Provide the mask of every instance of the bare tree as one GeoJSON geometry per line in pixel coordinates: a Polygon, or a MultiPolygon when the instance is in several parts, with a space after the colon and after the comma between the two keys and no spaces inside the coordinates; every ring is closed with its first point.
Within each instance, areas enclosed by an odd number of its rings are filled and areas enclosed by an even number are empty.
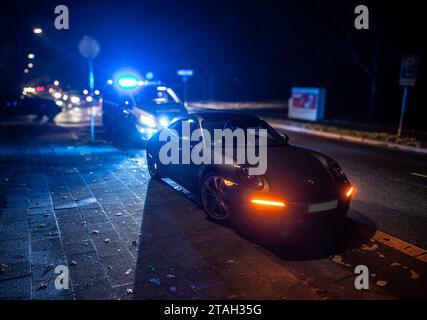
{"type": "Polygon", "coordinates": [[[349,65],[355,66],[358,70],[366,76],[369,82],[369,95],[368,112],[371,117],[375,114],[377,108],[378,94],[378,87],[381,69],[384,65],[390,63],[392,59],[398,53],[387,47],[383,40],[384,23],[385,24],[383,12],[384,7],[381,5],[376,7],[374,12],[370,11],[370,26],[369,30],[356,30],[353,23],[354,19],[354,7],[348,6],[344,6],[345,14],[341,15],[331,15],[323,18],[323,23],[321,22],[320,34],[323,41],[321,50],[326,54],[336,59],[349,65]]]}

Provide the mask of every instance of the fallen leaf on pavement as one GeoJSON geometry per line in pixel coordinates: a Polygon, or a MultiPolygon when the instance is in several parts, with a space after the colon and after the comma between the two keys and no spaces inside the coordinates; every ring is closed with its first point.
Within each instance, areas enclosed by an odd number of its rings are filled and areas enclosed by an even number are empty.
{"type": "Polygon", "coordinates": [[[416,280],[420,278],[420,274],[414,271],[415,270],[410,270],[411,275],[411,279],[415,279],[416,280]]]}
{"type": "Polygon", "coordinates": [[[6,271],[8,269],[8,265],[4,264],[0,264],[0,272],[2,272],[2,273],[6,271]]]}
{"type": "Polygon", "coordinates": [[[46,282],[41,282],[39,287],[38,290],[45,289],[48,287],[48,283],[46,282]]]}
{"type": "Polygon", "coordinates": [[[341,256],[339,255],[334,255],[332,259],[333,262],[335,263],[349,267],[352,265],[345,263],[344,263],[341,256]]]}
{"type": "Polygon", "coordinates": [[[373,246],[368,246],[364,244],[363,244],[361,248],[362,250],[367,251],[374,251],[378,249],[378,245],[376,244],[371,245],[373,246]]]}
{"type": "Polygon", "coordinates": [[[388,283],[388,281],[381,280],[376,282],[377,286],[383,287],[387,285],[388,283]]]}

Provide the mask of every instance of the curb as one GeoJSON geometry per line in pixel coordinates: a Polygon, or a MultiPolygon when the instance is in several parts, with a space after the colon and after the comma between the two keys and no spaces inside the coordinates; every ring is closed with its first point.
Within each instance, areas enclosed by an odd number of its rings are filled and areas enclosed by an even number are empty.
{"type": "Polygon", "coordinates": [[[342,134],[327,132],[319,131],[290,125],[280,124],[272,122],[272,125],[277,128],[288,130],[290,131],[303,133],[327,138],[345,141],[351,142],[380,147],[388,149],[396,150],[415,153],[420,154],[427,155],[427,148],[422,148],[410,146],[403,145],[395,143],[386,142],[362,137],[358,137],[342,134]]]}
{"type": "Polygon", "coordinates": [[[424,263],[427,263],[427,250],[388,234],[368,225],[364,225],[358,222],[353,220],[352,222],[355,229],[358,233],[364,237],[381,243],[385,245],[406,255],[416,259],[424,263]]]}

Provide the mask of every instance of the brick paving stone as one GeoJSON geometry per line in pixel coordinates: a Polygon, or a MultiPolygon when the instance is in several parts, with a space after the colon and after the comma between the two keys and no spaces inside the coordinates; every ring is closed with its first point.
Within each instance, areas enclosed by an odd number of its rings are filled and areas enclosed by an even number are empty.
{"type": "Polygon", "coordinates": [[[0,281],[0,300],[26,300],[31,299],[31,276],[24,277],[18,278],[8,280],[0,281]]]}
{"type": "Polygon", "coordinates": [[[0,259],[1,263],[8,263],[17,262],[29,259],[29,239],[18,239],[16,240],[6,240],[0,241],[0,259]]]}
{"type": "Polygon", "coordinates": [[[55,210],[55,215],[57,220],[60,225],[63,224],[69,223],[78,224],[82,224],[83,220],[80,213],[77,208],[68,208],[70,209],[55,210]]]}
{"type": "Polygon", "coordinates": [[[95,248],[92,242],[88,236],[88,239],[75,242],[69,242],[64,246],[64,250],[65,254],[69,257],[81,254],[87,253],[91,254],[95,254],[96,249],[95,248]]]}
{"type": "Polygon", "coordinates": [[[87,228],[83,225],[82,224],[66,223],[62,223],[64,224],[60,224],[60,232],[63,244],[65,244],[73,242],[81,241],[89,239],[89,236],[87,228]]]}
{"type": "Polygon", "coordinates": [[[31,241],[31,251],[33,252],[58,251],[62,250],[62,245],[61,241],[59,237],[51,237],[53,238],[31,241]]]}
{"type": "Polygon", "coordinates": [[[4,260],[0,260],[3,264],[7,265],[7,268],[5,272],[0,273],[0,281],[28,276],[31,274],[30,267],[30,261],[28,260],[24,260],[12,262],[4,261],[8,259],[2,259],[4,260]]]}
{"type": "Polygon", "coordinates": [[[101,213],[101,214],[90,216],[86,216],[84,219],[84,221],[87,225],[89,228],[89,225],[103,223],[109,222],[108,218],[105,214],[101,213]]]}
{"type": "Polygon", "coordinates": [[[97,256],[96,252],[88,252],[90,253],[74,254],[67,256],[69,263],[69,269],[71,278],[74,285],[83,285],[83,286],[96,280],[104,278],[106,275],[104,268],[100,261],[99,257],[97,256]],[[75,261],[77,264],[73,266],[70,263],[70,261],[75,261]]]}
{"type": "Polygon", "coordinates": [[[0,239],[5,240],[13,240],[24,239],[28,239],[29,235],[29,228],[28,223],[18,223],[20,224],[12,223],[7,224],[5,223],[0,225],[0,239]]]}
{"type": "Polygon", "coordinates": [[[32,284],[32,299],[35,300],[74,300],[74,294],[72,290],[68,289],[56,289],[54,283],[54,279],[50,279],[47,281],[34,281],[32,284]],[[44,284],[47,284],[47,287],[44,287],[44,284]]]}
{"type": "Polygon", "coordinates": [[[135,278],[135,262],[133,258],[128,251],[122,251],[112,255],[104,256],[100,259],[102,263],[105,267],[108,277],[113,285],[120,285],[128,283],[133,283],[135,278]]]}
{"type": "Polygon", "coordinates": [[[88,299],[93,300],[97,300],[114,299],[114,292],[112,288],[110,283],[106,277],[103,278],[93,280],[95,281],[90,281],[84,284],[79,284],[74,287],[76,299],[81,300],[86,300],[88,299]]]}

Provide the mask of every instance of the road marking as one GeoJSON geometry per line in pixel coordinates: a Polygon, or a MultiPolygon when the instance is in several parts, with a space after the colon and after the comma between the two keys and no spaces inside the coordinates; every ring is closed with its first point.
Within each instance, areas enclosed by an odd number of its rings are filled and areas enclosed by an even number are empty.
{"type": "Polygon", "coordinates": [[[427,264],[427,250],[397,238],[393,236],[378,230],[372,235],[372,227],[358,223],[356,223],[356,228],[358,232],[370,239],[379,242],[400,252],[404,254],[408,255],[421,261],[427,264]]]}
{"type": "Polygon", "coordinates": [[[412,172],[411,175],[418,176],[418,177],[427,178],[427,175],[422,174],[414,172],[412,172]]]}

